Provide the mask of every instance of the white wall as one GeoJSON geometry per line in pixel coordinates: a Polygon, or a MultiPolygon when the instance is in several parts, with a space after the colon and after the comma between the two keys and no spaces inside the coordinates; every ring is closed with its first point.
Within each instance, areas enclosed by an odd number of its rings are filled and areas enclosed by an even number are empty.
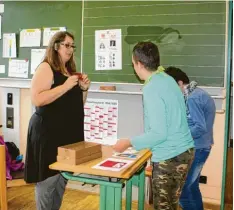
{"type": "Polygon", "coordinates": [[[12,142],[14,142],[19,148],[20,136],[20,89],[16,88],[2,88],[1,95],[1,121],[3,126],[2,128],[2,132],[4,136],[5,141],[12,142]],[[7,128],[6,123],[7,125],[6,112],[7,107],[13,108],[14,112],[14,116],[13,129],[11,128],[7,128]],[[7,102],[7,95],[8,93],[12,93],[13,95],[13,103],[12,105],[8,105],[7,102]]]}

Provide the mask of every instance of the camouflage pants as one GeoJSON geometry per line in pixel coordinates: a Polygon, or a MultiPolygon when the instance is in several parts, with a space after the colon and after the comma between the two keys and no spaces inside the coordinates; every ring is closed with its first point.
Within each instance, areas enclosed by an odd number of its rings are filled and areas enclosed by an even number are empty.
{"type": "Polygon", "coordinates": [[[179,198],[182,190],[183,185],[184,185],[187,173],[191,165],[194,155],[193,149],[190,149],[185,152],[173,158],[157,163],[152,163],[153,165],[152,188],[153,194],[154,210],[177,210],[179,198]]]}

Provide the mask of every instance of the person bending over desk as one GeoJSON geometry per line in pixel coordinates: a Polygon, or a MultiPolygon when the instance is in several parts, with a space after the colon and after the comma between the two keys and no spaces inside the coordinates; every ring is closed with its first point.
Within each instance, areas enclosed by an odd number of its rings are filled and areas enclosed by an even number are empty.
{"type": "Polygon", "coordinates": [[[36,204],[38,210],[44,210],[59,209],[61,205],[62,199],[67,181],[57,171],[49,169],[49,165],[56,162],[57,151],[57,147],[73,143],[84,140],[84,104],[86,100],[88,90],[90,85],[90,81],[85,73],[80,80],[77,75],[73,75],[76,71],[76,66],[74,60],[74,52],[75,48],[73,35],[67,32],[57,32],[52,38],[48,46],[44,60],[38,67],[33,77],[31,87],[31,96],[32,102],[36,107],[36,111],[32,116],[29,123],[27,142],[25,169],[25,181],[28,183],[36,183],[35,190],[36,204]]]}
{"type": "Polygon", "coordinates": [[[165,72],[169,75],[173,77],[178,84],[182,91],[184,95],[187,111],[187,118],[190,130],[195,143],[195,156],[184,185],[180,199],[180,204],[183,210],[204,210],[203,206],[202,197],[199,187],[200,174],[205,163],[210,153],[213,142],[213,128],[216,110],[215,103],[214,101],[208,93],[202,89],[197,87],[197,82],[193,81],[190,82],[188,77],[185,72],[178,68],[174,67],[168,67],[165,72]]]}
{"type": "Polygon", "coordinates": [[[186,110],[183,95],[179,87],[173,79],[164,72],[164,68],[160,64],[160,58],[158,49],[156,45],[150,42],[140,42],[134,47],[132,55],[132,62],[136,73],[140,79],[145,81],[143,89],[144,123],[144,132],[142,135],[134,137],[130,139],[120,139],[113,147],[117,152],[121,152],[132,146],[137,150],[148,148],[152,151],[152,163],[153,167],[152,176],[152,181],[154,209],[157,210],[176,210],[178,206],[178,201],[188,170],[190,167],[194,154],[193,150],[194,144],[188,125],[186,117],[186,110]]]}

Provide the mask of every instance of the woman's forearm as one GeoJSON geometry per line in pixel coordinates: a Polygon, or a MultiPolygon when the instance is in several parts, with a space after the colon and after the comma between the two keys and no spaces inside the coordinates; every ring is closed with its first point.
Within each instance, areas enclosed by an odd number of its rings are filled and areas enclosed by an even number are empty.
{"type": "Polygon", "coordinates": [[[84,105],[87,99],[88,91],[83,91],[83,101],[84,105]]]}
{"type": "Polygon", "coordinates": [[[53,102],[64,94],[68,91],[68,88],[66,86],[62,85],[61,85],[49,90],[46,90],[42,92],[35,95],[34,96],[32,92],[32,103],[36,106],[43,106],[49,104],[53,102]]]}

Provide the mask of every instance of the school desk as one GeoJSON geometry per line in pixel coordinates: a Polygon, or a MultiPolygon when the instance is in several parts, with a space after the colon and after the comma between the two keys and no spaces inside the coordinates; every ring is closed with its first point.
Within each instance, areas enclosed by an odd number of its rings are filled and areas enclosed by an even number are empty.
{"type": "Polygon", "coordinates": [[[139,151],[139,157],[133,160],[132,164],[118,172],[114,171],[110,171],[91,168],[95,165],[108,158],[112,157],[113,151],[110,146],[102,146],[102,158],[96,159],[82,164],[76,165],[70,165],[62,163],[56,162],[50,165],[49,168],[55,170],[61,171],[63,176],[67,179],[70,180],[83,182],[89,184],[95,184],[100,185],[100,205],[99,203],[100,210],[122,210],[122,189],[126,182],[126,209],[131,210],[132,198],[132,187],[133,185],[138,187],[138,210],[144,210],[145,196],[145,169],[147,162],[152,156],[151,151],[147,149],[139,151]],[[89,177],[84,176],[89,174],[89,177]]]}

